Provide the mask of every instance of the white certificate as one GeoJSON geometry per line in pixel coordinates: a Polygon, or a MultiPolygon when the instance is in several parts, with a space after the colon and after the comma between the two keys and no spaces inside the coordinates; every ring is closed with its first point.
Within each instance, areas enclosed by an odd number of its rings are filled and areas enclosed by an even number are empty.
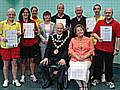
{"type": "Polygon", "coordinates": [[[56,19],[56,25],[58,23],[62,23],[65,29],[66,25],[66,19],[56,19]]]}
{"type": "Polygon", "coordinates": [[[90,18],[86,18],[86,28],[87,32],[93,32],[93,30],[96,24],[96,20],[95,17],[88,17],[90,18]]]}
{"type": "Polygon", "coordinates": [[[34,23],[23,23],[23,29],[25,30],[24,34],[24,38],[34,38],[34,23]]]}
{"type": "Polygon", "coordinates": [[[17,47],[18,43],[17,42],[17,30],[5,30],[6,40],[7,38],[6,46],[9,47],[17,47]]]}
{"type": "Polygon", "coordinates": [[[100,36],[103,40],[104,41],[112,41],[112,26],[100,26],[100,36]]]}

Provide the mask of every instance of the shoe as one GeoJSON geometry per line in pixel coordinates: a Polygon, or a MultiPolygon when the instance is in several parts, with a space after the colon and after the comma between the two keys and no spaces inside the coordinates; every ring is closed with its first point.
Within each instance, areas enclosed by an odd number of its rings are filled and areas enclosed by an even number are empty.
{"type": "Polygon", "coordinates": [[[3,85],[2,85],[5,89],[7,86],[8,88],[9,82],[8,80],[4,80],[3,85]]]}
{"type": "Polygon", "coordinates": [[[101,82],[106,82],[105,78],[105,74],[102,74],[101,78],[101,82]]]}
{"type": "Polygon", "coordinates": [[[34,76],[36,75],[30,75],[30,80],[34,82],[34,83],[38,81],[36,77],[34,76]]]}
{"type": "Polygon", "coordinates": [[[42,88],[45,89],[53,85],[53,84],[52,80],[49,80],[43,84],[42,88]]]}
{"type": "Polygon", "coordinates": [[[22,75],[20,81],[20,83],[25,83],[25,77],[26,76],[22,75]]]}
{"type": "Polygon", "coordinates": [[[95,79],[95,80],[92,81],[94,82],[90,83],[94,86],[96,86],[99,82],[99,81],[95,79]]]}
{"type": "Polygon", "coordinates": [[[13,80],[12,84],[18,87],[22,86],[21,85],[17,79],[15,80],[13,80]]]}
{"type": "Polygon", "coordinates": [[[115,84],[112,82],[107,82],[106,85],[111,89],[115,89],[115,84]]]}

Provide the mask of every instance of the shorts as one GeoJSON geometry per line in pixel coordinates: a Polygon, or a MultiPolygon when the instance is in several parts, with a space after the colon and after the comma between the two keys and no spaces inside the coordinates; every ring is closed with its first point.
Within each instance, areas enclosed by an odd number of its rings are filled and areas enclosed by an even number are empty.
{"type": "Polygon", "coordinates": [[[1,48],[0,51],[2,58],[3,62],[4,60],[8,60],[20,58],[20,47],[19,46],[17,47],[7,49],[9,48],[5,49],[7,48],[1,48]]]}
{"type": "Polygon", "coordinates": [[[22,46],[21,44],[20,49],[20,56],[22,59],[35,58],[40,56],[40,48],[39,44],[34,44],[36,45],[28,46],[22,46]]]}

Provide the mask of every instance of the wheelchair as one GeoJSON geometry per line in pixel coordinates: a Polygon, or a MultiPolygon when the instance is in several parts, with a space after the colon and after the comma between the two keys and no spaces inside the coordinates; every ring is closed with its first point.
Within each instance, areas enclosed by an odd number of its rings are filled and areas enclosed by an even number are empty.
{"type": "MultiPolygon", "coordinates": [[[[51,74],[50,77],[51,75],[52,79],[59,78],[57,76],[58,68],[59,70],[59,65],[51,65],[49,68],[49,70],[51,74]]],[[[68,71],[65,71],[65,73],[63,83],[63,88],[66,89],[67,89],[68,85],[68,71]]],[[[59,85],[57,80],[57,90],[59,90],[59,85]]]]}

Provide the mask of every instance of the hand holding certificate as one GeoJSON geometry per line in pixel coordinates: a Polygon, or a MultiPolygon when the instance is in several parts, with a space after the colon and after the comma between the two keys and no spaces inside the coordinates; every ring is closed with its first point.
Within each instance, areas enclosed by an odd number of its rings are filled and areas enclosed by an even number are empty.
{"type": "Polygon", "coordinates": [[[35,34],[34,36],[34,23],[23,23],[23,27],[25,31],[24,32],[24,38],[34,38],[35,34]]]}
{"type": "Polygon", "coordinates": [[[18,43],[17,42],[17,30],[5,30],[6,39],[7,41],[6,42],[6,46],[9,47],[17,47],[18,43]]]}
{"type": "Polygon", "coordinates": [[[100,36],[103,40],[104,41],[112,41],[112,26],[100,26],[100,36]]]}
{"type": "Polygon", "coordinates": [[[88,17],[90,18],[86,18],[86,28],[87,32],[93,32],[93,30],[96,24],[96,20],[95,17],[88,17]]]}

